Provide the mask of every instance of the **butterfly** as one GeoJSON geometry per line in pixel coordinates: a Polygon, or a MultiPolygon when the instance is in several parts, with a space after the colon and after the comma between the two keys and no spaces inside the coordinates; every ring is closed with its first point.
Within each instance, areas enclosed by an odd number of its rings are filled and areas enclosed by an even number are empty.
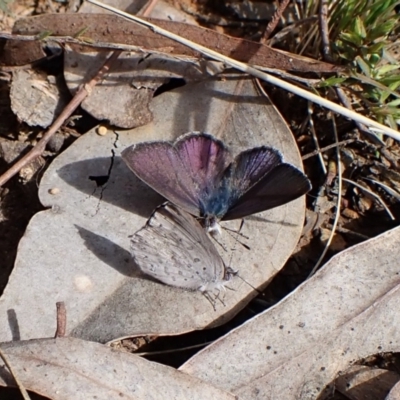
{"type": "Polygon", "coordinates": [[[137,266],[146,274],[165,284],[188,290],[198,290],[204,294],[216,292],[220,292],[235,273],[231,268],[227,268],[207,233],[196,219],[182,209],[167,202],[156,208],[144,227],[134,234],[131,240],[133,258],[137,266]]]}
{"type": "Polygon", "coordinates": [[[284,162],[281,153],[276,149],[266,146],[255,147],[241,152],[234,158],[223,142],[208,134],[201,132],[191,132],[181,136],[173,143],[165,141],[142,142],[129,147],[122,152],[122,158],[130,169],[143,181],[168,200],[194,216],[202,218],[208,231],[219,230],[218,220],[230,220],[240,218],[282,205],[303,195],[311,189],[310,181],[299,169],[290,164],[284,162]]]}

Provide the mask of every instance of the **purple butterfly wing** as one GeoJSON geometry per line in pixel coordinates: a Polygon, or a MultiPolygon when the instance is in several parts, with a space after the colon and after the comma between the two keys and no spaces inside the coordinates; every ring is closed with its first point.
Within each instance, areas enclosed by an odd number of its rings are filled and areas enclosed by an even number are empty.
{"type": "Polygon", "coordinates": [[[230,160],[230,155],[223,143],[207,134],[199,133],[190,133],[182,136],[173,144],[166,142],[145,142],[129,147],[122,152],[122,157],[130,169],[143,181],[167,199],[192,214],[197,216],[201,214],[200,206],[202,194],[208,192],[219,185],[223,172],[230,160]]]}
{"type": "Polygon", "coordinates": [[[238,199],[278,165],[282,163],[282,155],[278,150],[270,147],[263,146],[254,148],[244,151],[237,156],[230,167],[230,186],[232,189],[232,203],[236,202],[238,199]]]}
{"type": "Polygon", "coordinates": [[[303,195],[311,189],[311,184],[307,177],[298,168],[286,163],[280,163],[271,169],[252,187],[239,198],[229,209],[223,218],[224,220],[228,220],[240,218],[276,207],[282,205],[303,195]]]}
{"type": "Polygon", "coordinates": [[[191,133],[181,136],[183,137],[176,142],[175,147],[182,162],[186,167],[189,174],[195,182],[196,191],[199,196],[212,192],[219,187],[224,174],[225,170],[232,161],[230,153],[222,142],[207,134],[203,133],[191,133]]]}

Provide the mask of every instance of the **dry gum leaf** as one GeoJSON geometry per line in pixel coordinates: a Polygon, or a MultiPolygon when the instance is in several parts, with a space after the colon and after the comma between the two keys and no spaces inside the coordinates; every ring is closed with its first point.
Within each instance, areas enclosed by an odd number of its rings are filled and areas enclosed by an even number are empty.
{"type": "MultiPolygon", "coordinates": [[[[150,51],[158,51],[176,55],[182,55],[198,57],[197,53],[187,47],[153,32],[149,29],[114,15],[100,14],[46,14],[17,20],[13,28],[13,33],[24,35],[34,35],[49,31],[53,36],[63,36],[80,37],[91,42],[95,41],[134,45],[150,51]]],[[[167,30],[233,58],[254,65],[291,71],[330,73],[339,70],[336,66],[293,54],[274,49],[259,43],[232,37],[204,28],[183,23],[143,18],[167,30]]]]}

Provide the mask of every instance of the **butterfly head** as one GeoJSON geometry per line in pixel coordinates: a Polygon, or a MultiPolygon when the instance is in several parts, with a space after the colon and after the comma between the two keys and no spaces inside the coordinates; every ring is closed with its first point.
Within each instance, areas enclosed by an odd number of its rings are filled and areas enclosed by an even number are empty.
{"type": "Polygon", "coordinates": [[[205,217],[205,220],[204,225],[206,229],[206,231],[212,235],[221,235],[222,233],[221,229],[221,225],[219,224],[218,219],[214,216],[207,216],[209,217],[205,217]]]}

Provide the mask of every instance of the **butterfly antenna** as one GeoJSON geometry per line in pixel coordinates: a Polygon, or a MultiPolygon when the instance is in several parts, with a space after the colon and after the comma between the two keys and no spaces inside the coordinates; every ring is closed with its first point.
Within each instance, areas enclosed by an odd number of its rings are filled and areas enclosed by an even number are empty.
{"type": "MultiPolygon", "coordinates": [[[[236,247],[236,242],[240,243],[242,245],[247,249],[250,250],[250,247],[246,245],[239,241],[237,237],[244,224],[244,219],[242,219],[239,229],[235,233],[237,234],[236,237],[234,235],[230,234],[231,236],[235,241],[235,245],[236,247]]],[[[231,275],[237,275],[237,271],[235,271],[231,268],[233,256],[235,250],[235,246],[232,250],[229,263],[229,267],[228,265],[227,270],[231,275]]]]}
{"type": "MultiPolygon", "coordinates": [[[[225,227],[223,227],[223,229],[229,232],[237,234],[243,238],[247,240],[251,239],[247,236],[241,233],[240,231],[232,229],[225,227]]],[[[242,223],[240,228],[239,228],[240,230],[244,222],[244,219],[242,219],[242,223]]]]}
{"type": "Polygon", "coordinates": [[[213,234],[210,234],[210,235],[215,242],[222,248],[224,252],[228,252],[227,248],[221,243],[219,242],[213,234]]]}
{"type": "Polygon", "coordinates": [[[239,278],[245,283],[258,293],[260,295],[262,295],[262,292],[256,288],[248,282],[238,274],[235,275],[239,278]]]}
{"type": "Polygon", "coordinates": [[[248,239],[250,238],[240,232],[244,224],[244,219],[242,219],[241,222],[241,224],[238,230],[234,230],[229,228],[223,227],[223,229],[227,231],[227,232],[235,241],[239,243],[248,250],[251,250],[251,248],[246,244],[242,242],[238,239],[238,236],[240,236],[246,239],[248,239]]]}

